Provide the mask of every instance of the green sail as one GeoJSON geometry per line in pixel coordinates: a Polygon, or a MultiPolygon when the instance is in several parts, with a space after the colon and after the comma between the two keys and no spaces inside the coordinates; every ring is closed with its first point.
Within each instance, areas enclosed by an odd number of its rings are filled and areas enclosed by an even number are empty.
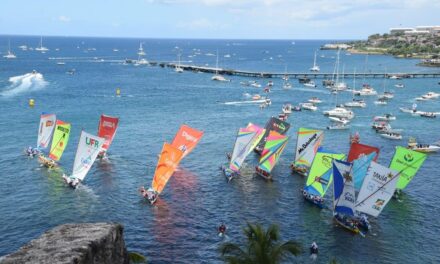
{"type": "Polygon", "coordinates": [[[318,195],[323,197],[331,184],[333,179],[332,174],[332,163],[333,159],[340,160],[345,159],[345,154],[334,153],[319,149],[316,154],[309,172],[306,184],[305,190],[309,193],[314,195],[318,195]]]}
{"type": "Polygon", "coordinates": [[[395,153],[390,165],[390,168],[398,171],[400,176],[396,188],[403,190],[409,183],[418,171],[423,164],[427,156],[426,154],[418,152],[403,147],[397,146],[395,153]]]}
{"type": "Polygon", "coordinates": [[[52,141],[49,157],[50,158],[55,161],[59,161],[67,145],[69,139],[71,126],[70,123],[67,123],[60,120],[57,120],[55,129],[52,141]]]}

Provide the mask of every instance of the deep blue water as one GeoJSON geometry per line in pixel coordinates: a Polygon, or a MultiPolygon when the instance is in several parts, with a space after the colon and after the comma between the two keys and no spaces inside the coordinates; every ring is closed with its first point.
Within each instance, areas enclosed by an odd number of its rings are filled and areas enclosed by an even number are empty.
{"type": "MultiPolygon", "coordinates": [[[[439,199],[438,154],[430,155],[417,175],[405,191],[404,202],[391,201],[378,219],[372,220],[374,231],[365,238],[351,235],[333,224],[330,211],[317,209],[304,202],[298,190],[304,185],[304,178],[290,174],[289,165],[292,160],[296,141],[295,131],[300,127],[323,128],[330,123],[321,111],[335,106],[335,99],[322,85],[317,89],[305,89],[294,79],[293,90],[281,90],[281,80],[273,79],[275,85],[271,94],[273,105],[262,111],[256,106],[226,106],[223,102],[243,100],[243,93],[262,93],[261,89],[245,87],[238,84],[246,78],[232,77],[230,84],[210,81],[211,75],[186,72],[179,74],[167,68],[125,65],[121,61],[126,58],[137,59],[138,39],[75,38],[47,37],[43,43],[51,50],[44,54],[34,51],[20,51],[18,45],[38,46],[38,37],[11,37],[11,45],[18,58],[13,60],[0,59],[0,195],[0,255],[10,253],[53,226],[73,222],[116,221],[124,224],[127,249],[144,253],[151,263],[220,263],[218,247],[222,241],[216,234],[216,226],[224,220],[229,228],[229,241],[240,241],[245,221],[280,224],[283,239],[295,239],[307,246],[315,240],[320,247],[319,262],[326,263],[333,256],[344,262],[365,263],[440,263],[438,236],[440,225],[436,217],[440,211],[439,199]],[[71,139],[61,161],[62,169],[71,171],[77,143],[81,129],[95,133],[100,113],[120,116],[120,127],[109,152],[110,163],[96,163],[80,188],[75,191],[65,186],[59,172],[42,170],[35,159],[29,159],[22,155],[23,148],[36,143],[39,115],[43,112],[55,112],[58,118],[72,124],[71,139]],[[292,125],[289,143],[273,173],[274,181],[269,183],[250,175],[227,183],[217,167],[225,161],[224,153],[232,150],[237,129],[251,122],[263,125],[270,116],[278,114],[284,102],[298,104],[313,96],[318,96],[325,101],[317,112],[294,113],[289,120],[292,125]],[[137,193],[138,186],[150,184],[159,152],[164,141],[171,141],[182,122],[206,132],[203,139],[194,151],[186,157],[166,188],[156,206],[149,206],[137,193]],[[43,74],[46,83],[9,83],[9,77],[25,75],[34,69],[43,74]],[[29,98],[35,98],[36,106],[30,109],[27,104],[29,98]],[[121,87],[122,97],[114,97],[116,87],[121,87]],[[78,72],[74,75],[65,74],[71,67],[78,72]],[[56,61],[65,61],[66,65],[57,65],[56,61]]],[[[182,53],[182,63],[215,66],[216,57],[204,54],[220,52],[219,67],[270,72],[275,71],[306,71],[311,67],[314,51],[326,41],[282,41],[204,40],[162,40],[146,39],[144,46],[149,61],[176,61],[178,47],[182,53]],[[194,49],[200,49],[201,56],[189,57],[194,49]]],[[[368,108],[355,110],[357,117],[352,123],[351,132],[360,131],[363,143],[381,147],[379,162],[388,165],[396,145],[406,145],[409,136],[416,136],[419,142],[430,143],[440,140],[439,121],[410,116],[399,112],[398,107],[410,107],[414,98],[430,91],[439,91],[438,79],[424,79],[386,80],[387,89],[396,91],[396,96],[388,106],[375,106],[372,98],[367,98],[368,108]],[[369,126],[373,116],[393,112],[398,117],[392,127],[404,129],[402,141],[392,141],[381,138],[369,126]],[[398,81],[406,84],[404,89],[393,88],[398,81]]],[[[437,69],[416,67],[417,60],[397,59],[386,56],[370,56],[366,65],[364,55],[340,55],[346,72],[358,71],[405,72],[429,72],[437,69]]],[[[347,153],[349,131],[325,132],[324,147],[347,153]]],[[[333,72],[335,51],[318,51],[318,62],[322,72],[333,72]]],[[[419,102],[419,110],[440,111],[439,101],[419,102]]],[[[382,92],[383,79],[367,80],[378,92],[382,92]]],[[[8,37],[2,36],[0,40],[0,52],[6,52],[8,37]]],[[[343,92],[338,98],[339,103],[351,100],[351,95],[343,92]]],[[[249,168],[257,163],[257,157],[252,154],[248,159],[249,168]]],[[[297,261],[305,262],[309,256],[305,252],[297,261]]],[[[263,84],[269,80],[260,79],[263,84]]]]}

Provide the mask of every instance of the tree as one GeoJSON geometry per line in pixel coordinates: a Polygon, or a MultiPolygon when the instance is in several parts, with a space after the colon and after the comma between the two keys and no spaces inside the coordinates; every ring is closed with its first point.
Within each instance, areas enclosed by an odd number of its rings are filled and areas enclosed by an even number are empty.
{"type": "Polygon", "coordinates": [[[247,225],[243,230],[247,240],[244,246],[232,243],[225,243],[220,246],[220,251],[225,262],[232,264],[275,264],[279,263],[290,255],[297,256],[302,252],[301,246],[298,242],[290,240],[286,242],[280,242],[279,227],[273,223],[266,231],[260,224],[254,224],[247,223],[247,225]]]}

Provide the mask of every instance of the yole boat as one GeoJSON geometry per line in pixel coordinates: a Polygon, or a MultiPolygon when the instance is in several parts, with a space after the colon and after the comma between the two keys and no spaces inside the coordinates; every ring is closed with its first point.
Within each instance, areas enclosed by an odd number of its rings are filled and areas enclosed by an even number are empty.
{"type": "Polygon", "coordinates": [[[112,142],[117,130],[119,121],[119,118],[105,115],[101,115],[99,123],[98,132],[98,137],[106,138],[105,139],[105,141],[99,154],[98,153],[98,158],[102,159],[107,157],[107,152],[112,142]]]}
{"type": "Polygon", "coordinates": [[[82,131],[80,137],[71,175],[62,174],[63,179],[70,187],[75,188],[82,182],[91,168],[99,153],[105,141],[105,138],[95,136],[84,131],[82,131]]]}
{"type": "Polygon", "coordinates": [[[299,128],[297,135],[297,142],[294,161],[291,165],[292,172],[297,173],[303,176],[307,176],[307,174],[310,168],[317,151],[324,137],[324,134],[322,130],[318,130],[305,128],[299,128]]]}
{"type": "Polygon", "coordinates": [[[64,122],[57,119],[55,129],[53,134],[51,146],[48,157],[44,156],[44,154],[39,155],[39,162],[43,165],[48,168],[53,168],[58,166],[57,161],[59,161],[67,145],[70,136],[71,124],[64,122]]]}
{"type": "Polygon", "coordinates": [[[272,178],[271,172],[277,163],[288,141],[288,137],[281,134],[275,131],[271,130],[267,136],[263,151],[262,151],[258,166],[256,166],[256,173],[260,176],[267,180],[271,180],[272,178]]]}
{"type": "Polygon", "coordinates": [[[56,115],[54,114],[44,114],[44,113],[40,116],[40,120],[38,132],[37,147],[35,148],[29,147],[26,151],[25,149],[25,154],[30,157],[34,157],[36,155],[40,154],[42,150],[44,150],[48,147],[54,131],[56,122],[56,115]]]}

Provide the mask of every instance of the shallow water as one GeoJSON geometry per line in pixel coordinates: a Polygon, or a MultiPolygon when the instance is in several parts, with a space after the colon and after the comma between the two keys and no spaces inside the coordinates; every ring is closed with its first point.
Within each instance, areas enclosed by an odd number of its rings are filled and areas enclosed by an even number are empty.
{"type": "MultiPolygon", "coordinates": [[[[127,65],[120,63],[125,58],[137,59],[138,39],[45,38],[45,45],[51,49],[45,55],[35,51],[21,51],[15,47],[24,44],[35,46],[40,42],[38,37],[11,37],[11,44],[18,58],[13,60],[0,59],[0,92],[18,88],[20,93],[0,95],[0,175],[3,180],[0,186],[0,256],[9,253],[53,226],[71,222],[115,221],[124,224],[127,247],[146,255],[151,263],[179,262],[212,263],[220,262],[218,247],[224,240],[216,235],[216,227],[223,220],[229,228],[227,241],[241,241],[241,230],[246,221],[280,224],[283,239],[297,239],[307,245],[316,240],[320,248],[319,262],[325,263],[333,256],[344,262],[367,263],[440,263],[438,235],[440,224],[432,219],[440,211],[438,186],[440,182],[435,164],[439,163],[439,155],[431,155],[407,189],[402,203],[391,201],[379,218],[372,220],[373,232],[365,238],[351,235],[332,223],[331,211],[317,209],[304,202],[298,190],[304,185],[304,178],[290,174],[289,165],[292,160],[296,141],[295,131],[300,127],[323,128],[329,124],[321,111],[333,107],[336,102],[348,102],[352,97],[344,92],[336,98],[320,85],[317,90],[302,87],[296,80],[292,81],[294,88],[287,91],[281,89],[282,80],[274,79],[275,85],[271,94],[272,105],[263,111],[254,105],[227,105],[223,103],[245,100],[244,94],[262,93],[262,89],[240,86],[246,78],[233,77],[230,83],[211,82],[211,75],[186,72],[179,74],[165,68],[127,65]],[[81,129],[94,133],[101,113],[120,117],[120,127],[109,152],[109,163],[96,163],[80,188],[74,192],[63,184],[60,171],[49,171],[39,168],[37,161],[23,156],[21,151],[36,140],[40,112],[54,112],[59,119],[72,123],[71,139],[61,161],[62,170],[70,172],[81,129]],[[273,173],[275,181],[268,183],[249,174],[228,184],[217,167],[225,161],[224,153],[232,150],[237,129],[249,122],[263,125],[270,116],[278,114],[284,102],[297,104],[317,95],[324,100],[318,111],[294,113],[289,119],[292,125],[289,143],[273,173]],[[164,141],[171,141],[182,122],[205,131],[204,137],[197,147],[184,161],[167,186],[156,206],[149,206],[137,193],[138,186],[150,184],[159,152],[164,141]],[[22,76],[34,69],[43,74],[45,86],[11,86],[10,77],[22,76]],[[28,98],[35,98],[35,108],[27,107],[28,98]],[[121,88],[122,97],[114,97],[116,86],[121,88]],[[65,71],[76,68],[76,74],[68,75],[65,71]],[[65,61],[66,65],[57,65],[56,61],[65,61]]],[[[144,40],[148,61],[176,61],[176,46],[183,50],[182,65],[190,60],[199,65],[215,66],[215,57],[202,54],[220,52],[219,67],[264,71],[284,72],[286,63],[288,71],[305,71],[311,67],[314,50],[327,41],[296,41],[296,46],[287,41],[144,40]],[[194,49],[200,49],[201,55],[189,58],[194,49]],[[232,58],[224,58],[223,54],[230,54],[232,58]]],[[[439,141],[439,121],[411,116],[398,111],[398,107],[411,107],[414,98],[430,91],[439,92],[438,79],[386,80],[387,89],[396,91],[396,97],[388,106],[373,106],[374,98],[366,98],[369,107],[355,110],[357,117],[352,123],[352,132],[359,130],[363,143],[381,147],[379,162],[388,165],[396,145],[406,145],[409,136],[416,136],[421,143],[439,141]],[[391,141],[380,137],[369,128],[373,115],[393,112],[398,117],[392,127],[404,129],[404,141],[391,141]],[[406,85],[402,90],[393,86],[400,82],[406,85]]],[[[366,67],[364,55],[341,55],[346,72],[358,71],[427,72],[435,70],[416,66],[417,60],[405,60],[382,56],[370,56],[366,67]]],[[[327,148],[347,153],[349,131],[326,131],[324,144],[327,148]]],[[[317,57],[322,72],[333,72],[335,51],[321,51],[325,58],[317,57]]],[[[420,110],[440,111],[439,101],[417,103],[420,110]]],[[[367,80],[378,92],[382,92],[383,79],[367,80]]],[[[248,159],[249,172],[258,160],[252,153],[248,159]]],[[[0,50],[6,50],[6,37],[0,37],[0,50]]],[[[306,253],[299,258],[299,262],[307,261],[306,253]]],[[[270,79],[260,79],[263,86],[270,79]]]]}

